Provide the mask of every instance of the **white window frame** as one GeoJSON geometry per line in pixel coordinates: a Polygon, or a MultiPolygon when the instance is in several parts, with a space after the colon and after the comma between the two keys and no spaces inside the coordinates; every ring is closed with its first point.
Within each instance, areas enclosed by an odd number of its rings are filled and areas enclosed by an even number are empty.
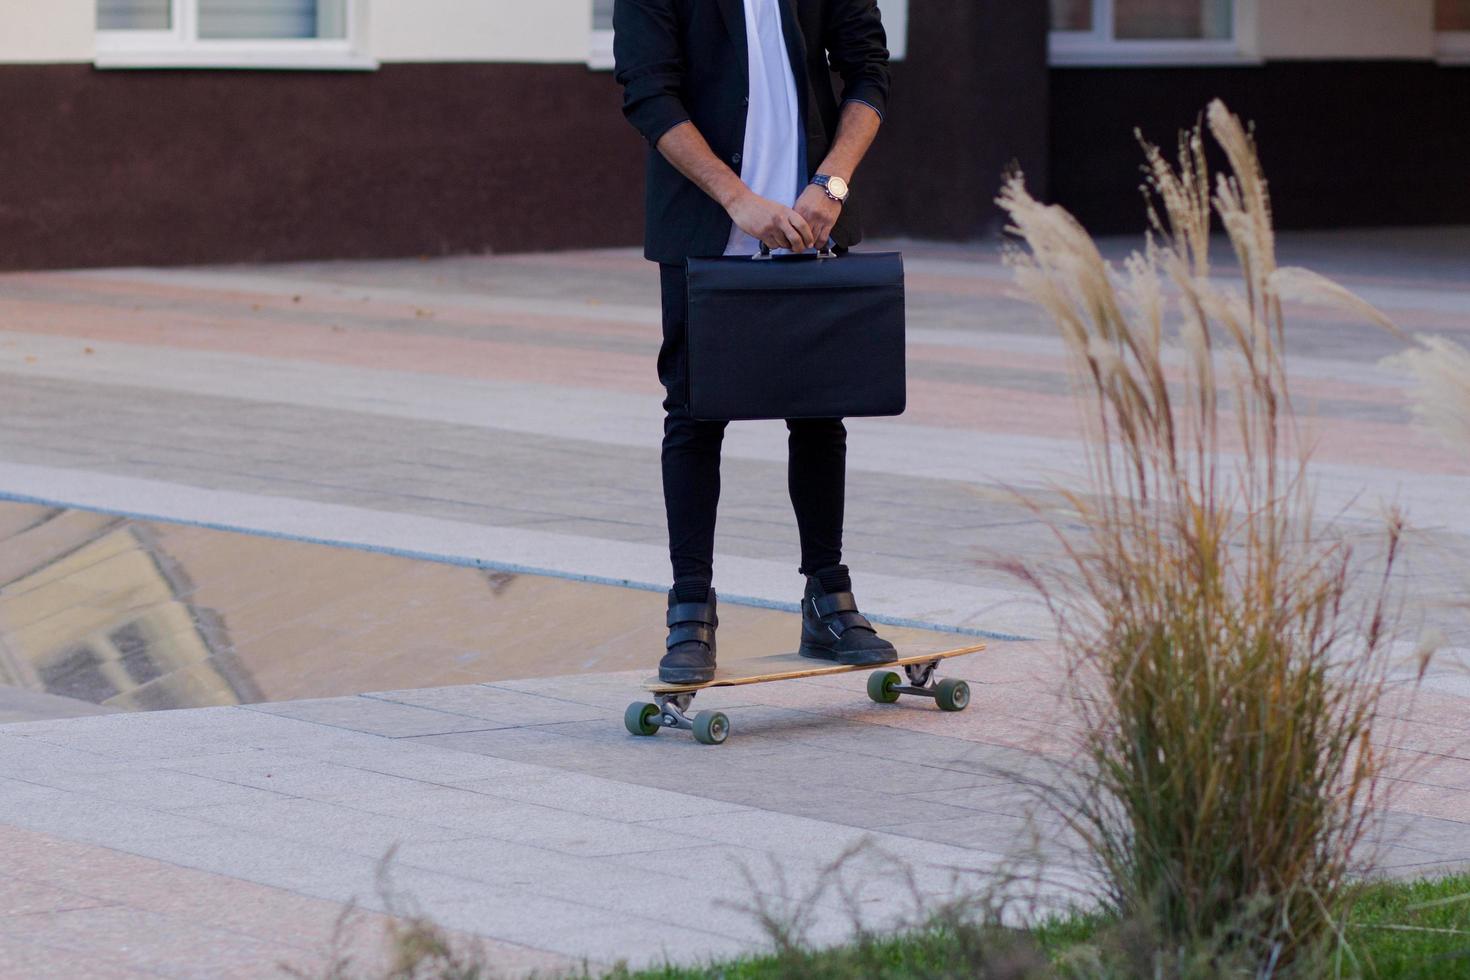
{"type": "MultiPolygon", "coordinates": [[[[906,57],[909,9],[909,0],[883,0],[888,9],[885,25],[887,30],[891,57],[892,61],[903,61],[906,57]]],[[[614,31],[608,29],[590,29],[588,67],[594,70],[610,70],[614,67],[613,40],[614,31]]],[[[591,15],[591,4],[589,0],[589,19],[591,15]]]]}
{"type": "Polygon", "coordinates": [[[232,68],[302,70],[373,70],[379,63],[366,52],[367,0],[346,0],[346,37],[339,39],[202,39],[198,37],[198,0],[171,0],[170,31],[126,30],[97,30],[94,64],[97,68],[232,68]]]}
{"type": "Polygon", "coordinates": [[[610,29],[591,29],[588,59],[588,67],[593,70],[606,71],[612,70],[615,66],[613,45],[614,31],[610,29]]]}
{"type": "Polygon", "coordinates": [[[1091,0],[1093,28],[1087,31],[1051,31],[1049,38],[1049,62],[1054,67],[1077,67],[1259,64],[1262,60],[1256,51],[1255,0],[1233,0],[1232,39],[1117,39],[1114,35],[1114,0],[1091,0]]]}

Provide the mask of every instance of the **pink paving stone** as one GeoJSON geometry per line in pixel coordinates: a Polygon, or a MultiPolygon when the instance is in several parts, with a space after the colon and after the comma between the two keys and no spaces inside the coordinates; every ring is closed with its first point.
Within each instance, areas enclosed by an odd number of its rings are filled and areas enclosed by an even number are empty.
{"type": "MultiPolygon", "coordinates": [[[[556,316],[460,305],[452,294],[442,299],[429,293],[419,302],[375,296],[352,296],[354,286],[325,283],[300,284],[305,293],[232,290],[184,283],[166,283],[88,276],[83,277],[55,274],[68,291],[135,312],[194,306],[215,310],[215,314],[259,321],[261,312],[285,312],[312,319],[304,325],[320,328],[321,314],[338,315],[348,322],[365,318],[377,325],[396,321],[408,328],[424,321],[475,326],[500,326],[542,329],[550,326],[591,336],[647,336],[648,325],[596,316],[596,305],[589,304],[585,314],[556,316]]],[[[84,310],[90,304],[67,302],[84,310]]],[[[37,283],[50,281],[37,278],[28,280],[37,283]]],[[[28,281],[17,275],[16,281],[28,281]]]]}
{"type": "MultiPolygon", "coordinates": [[[[80,843],[0,824],[0,864],[20,885],[21,912],[0,915],[0,963],[57,961],[104,965],[124,977],[132,970],[183,976],[252,977],[275,974],[277,963],[286,962],[301,968],[321,967],[346,906],[216,874],[190,869],[104,847],[80,843]]],[[[343,950],[361,967],[385,966],[384,930],[390,920],[382,915],[355,909],[343,937],[343,950]]],[[[479,942],[505,970],[515,973],[566,969],[577,965],[565,957],[513,944],[456,934],[457,943],[479,942]]],[[[16,976],[53,976],[40,970],[33,973],[5,973],[16,976]]]]}
{"type": "Polygon", "coordinates": [[[22,916],[42,912],[54,912],[96,907],[110,904],[107,900],[0,872],[0,918],[8,916],[22,916]]]}
{"type": "Polygon", "coordinates": [[[77,951],[24,938],[12,940],[0,936],[0,965],[8,978],[85,978],[89,980],[132,980],[136,978],[157,977],[157,973],[138,970],[119,963],[107,953],[77,951]]]}
{"type": "MultiPolygon", "coordinates": [[[[299,304],[282,296],[58,274],[7,276],[19,283],[61,281],[92,302],[29,301],[18,297],[0,298],[0,313],[11,330],[186,349],[221,351],[368,368],[417,371],[463,377],[564,385],[658,395],[650,361],[658,336],[657,324],[640,325],[578,317],[555,317],[455,309],[452,300],[434,308],[434,316],[448,323],[493,323],[648,338],[649,355],[604,352],[550,344],[481,340],[425,334],[412,329],[422,309],[411,303],[342,300],[314,294],[299,304]],[[395,318],[404,322],[403,331],[262,319],[254,308],[395,318]],[[185,300],[213,307],[213,312],[192,312],[173,308],[185,300]]],[[[906,423],[1045,437],[1075,437],[1078,431],[1074,403],[1066,393],[1065,360],[1060,357],[1019,358],[1003,353],[915,345],[914,362],[961,363],[1048,371],[1056,376],[1055,393],[1024,392],[988,384],[913,379],[906,423]]],[[[1419,430],[1404,424],[1316,417],[1308,424],[1321,460],[1382,468],[1461,475],[1470,473],[1470,462],[1439,451],[1419,430]]],[[[1404,393],[1307,379],[1298,384],[1304,406],[1323,398],[1403,405],[1404,393]]],[[[911,277],[913,290],[944,287],[991,298],[1010,286],[978,276],[973,282],[919,274],[911,277]]],[[[1436,312],[1405,326],[1443,326],[1447,318],[1436,312]]],[[[1321,318],[1305,308],[1293,315],[1321,318]]],[[[313,289],[337,288],[333,283],[319,283],[313,289]]]]}
{"type": "MultiPolygon", "coordinates": [[[[93,294],[105,298],[218,304],[226,310],[235,306],[242,317],[267,309],[305,314],[338,313],[351,317],[367,315],[378,321],[397,319],[411,324],[427,311],[435,321],[476,325],[493,324],[541,329],[552,327],[592,336],[601,335],[649,337],[649,325],[585,317],[536,315],[457,308],[452,297],[427,309],[418,304],[375,299],[370,302],[323,297],[315,293],[299,303],[288,296],[92,277],[68,277],[61,273],[55,276],[77,295],[93,294]]],[[[1047,370],[1057,374],[1061,386],[1068,362],[1061,352],[1051,356],[965,349],[918,343],[909,345],[910,363],[961,364],[1032,371],[1047,370]]],[[[1381,386],[1345,384],[1302,378],[1293,384],[1299,395],[1382,403],[1403,404],[1402,390],[1381,386]]],[[[941,277],[917,277],[917,289],[927,281],[945,282],[941,277]]],[[[999,295],[1002,291],[987,284],[980,295],[999,295]]],[[[32,275],[12,277],[17,281],[46,281],[32,275]]],[[[320,323],[301,326],[321,330],[320,323]]],[[[250,323],[259,323],[259,317],[249,316],[250,323]]]]}
{"type": "Polygon", "coordinates": [[[1387,808],[1395,812],[1413,814],[1464,823],[1470,822],[1470,789],[1448,789],[1442,785],[1414,781],[1413,779],[1386,780],[1382,787],[1387,808]]]}

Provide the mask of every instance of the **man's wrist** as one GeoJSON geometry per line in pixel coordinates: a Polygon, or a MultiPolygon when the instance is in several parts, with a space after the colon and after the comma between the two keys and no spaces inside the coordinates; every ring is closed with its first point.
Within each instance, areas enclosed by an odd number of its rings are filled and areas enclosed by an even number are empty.
{"type": "Polygon", "coordinates": [[[732,176],[730,180],[722,182],[715,195],[717,202],[728,212],[739,204],[746,195],[753,193],[747,185],[737,177],[732,176]]]}
{"type": "Polygon", "coordinates": [[[834,165],[830,166],[825,164],[815,172],[819,175],[841,178],[846,183],[850,185],[852,181],[853,174],[851,169],[834,165]]]}

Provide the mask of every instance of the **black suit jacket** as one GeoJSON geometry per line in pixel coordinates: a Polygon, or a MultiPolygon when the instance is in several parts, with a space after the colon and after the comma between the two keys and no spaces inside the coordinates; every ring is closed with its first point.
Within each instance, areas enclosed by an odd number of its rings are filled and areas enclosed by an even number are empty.
{"type": "MultiPolygon", "coordinates": [[[[659,262],[682,262],[686,257],[722,255],[733,224],[724,209],[652,149],[668,130],[685,121],[693,121],[715,152],[738,173],[745,136],[749,88],[747,40],[743,0],[614,0],[616,80],[624,87],[623,112],[649,143],[646,182],[645,256],[659,262]]],[[[831,83],[831,70],[843,79],[842,101],[862,101],[884,114],[889,88],[889,54],[876,0],[781,0],[783,28],[797,85],[809,172],[821,165],[836,130],[840,108],[831,83]]],[[[831,234],[838,245],[847,248],[861,239],[855,192],[846,205],[831,234]]]]}

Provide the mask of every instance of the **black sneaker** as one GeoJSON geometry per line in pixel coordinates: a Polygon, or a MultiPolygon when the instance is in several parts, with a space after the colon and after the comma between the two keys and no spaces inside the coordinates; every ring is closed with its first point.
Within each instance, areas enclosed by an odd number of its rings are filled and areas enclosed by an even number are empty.
{"type": "Polygon", "coordinates": [[[668,598],[667,624],[669,628],[665,655],[660,662],[659,677],[662,682],[673,684],[700,684],[713,680],[716,667],[716,647],[715,632],[718,625],[715,590],[710,588],[706,602],[677,602],[675,594],[671,589],[668,598]]]}
{"type": "Polygon", "coordinates": [[[800,654],[805,657],[858,666],[877,665],[897,660],[897,652],[893,645],[877,635],[875,628],[858,610],[852,592],[825,593],[817,577],[808,575],[802,607],[803,620],[800,654]]]}

